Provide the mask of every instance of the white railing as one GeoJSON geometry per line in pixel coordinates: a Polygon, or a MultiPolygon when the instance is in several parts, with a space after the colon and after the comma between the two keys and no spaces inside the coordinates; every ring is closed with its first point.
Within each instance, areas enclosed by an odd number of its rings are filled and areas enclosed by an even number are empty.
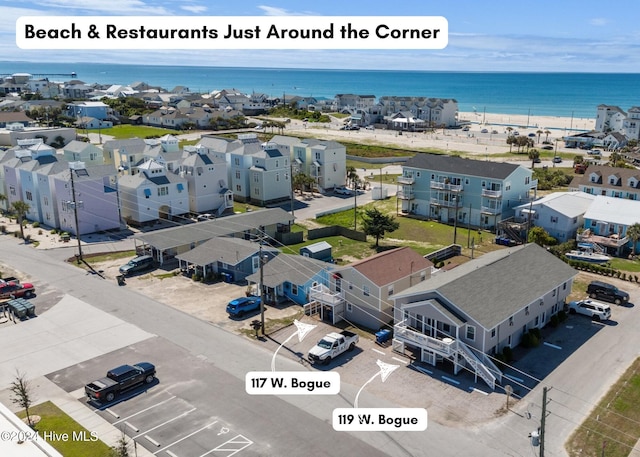
{"type": "MultiPolygon", "coordinates": [[[[456,201],[440,199],[436,198],[431,198],[430,201],[431,204],[440,206],[451,207],[456,207],[456,201]]],[[[457,205],[460,209],[463,205],[462,198],[459,198],[457,202],[457,205]]]]}
{"type": "Polygon", "coordinates": [[[503,195],[501,190],[493,190],[483,189],[482,192],[482,196],[484,197],[495,198],[499,198],[503,195]]]}
{"type": "Polygon", "coordinates": [[[487,383],[492,390],[495,389],[496,378],[493,374],[473,352],[467,345],[459,341],[458,342],[458,347],[459,351],[467,361],[472,367],[477,374],[487,383]]]}
{"type": "Polygon", "coordinates": [[[499,207],[496,208],[482,205],[484,206],[481,206],[481,212],[484,213],[491,214],[495,215],[501,213],[501,208],[499,207]]]}
{"type": "Polygon", "coordinates": [[[394,325],[394,337],[400,339],[417,344],[419,347],[437,351],[443,355],[449,356],[455,353],[455,341],[449,338],[447,341],[431,337],[417,331],[411,330],[402,323],[394,325]]]}
{"type": "Polygon", "coordinates": [[[414,184],[415,180],[413,177],[401,176],[400,176],[397,178],[397,182],[401,184],[411,185],[414,184]]]}
{"type": "Polygon", "coordinates": [[[340,303],[344,301],[344,297],[342,292],[331,292],[326,286],[322,285],[317,285],[311,287],[309,295],[311,301],[317,301],[324,304],[331,305],[335,305],[340,303]]]}
{"type": "Polygon", "coordinates": [[[432,189],[445,190],[456,192],[460,192],[464,189],[462,185],[458,185],[441,182],[432,180],[431,182],[430,180],[430,186],[432,189]]]}
{"type": "Polygon", "coordinates": [[[414,198],[414,196],[413,192],[408,192],[401,190],[397,192],[397,198],[403,199],[406,200],[410,200],[414,198]]]}

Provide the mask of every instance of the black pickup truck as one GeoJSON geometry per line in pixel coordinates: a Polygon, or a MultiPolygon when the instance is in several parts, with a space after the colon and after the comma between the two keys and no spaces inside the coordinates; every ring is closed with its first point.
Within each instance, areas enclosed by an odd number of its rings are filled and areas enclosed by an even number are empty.
{"type": "Polygon", "coordinates": [[[141,362],[134,365],[123,365],[108,371],[106,377],[97,380],[90,383],[85,386],[85,391],[89,399],[102,403],[112,401],[122,392],[137,386],[143,383],[149,384],[154,381],[156,373],[156,369],[153,364],[146,362],[141,362]]]}

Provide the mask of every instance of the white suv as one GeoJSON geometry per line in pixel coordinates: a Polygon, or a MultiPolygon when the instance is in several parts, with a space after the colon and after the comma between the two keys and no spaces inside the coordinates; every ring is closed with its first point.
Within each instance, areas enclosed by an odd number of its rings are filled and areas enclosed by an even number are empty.
{"type": "Polygon", "coordinates": [[[589,299],[584,299],[586,300],[573,301],[569,303],[569,312],[574,314],[576,313],[583,314],[599,321],[604,321],[611,318],[611,310],[609,305],[589,299]]]}

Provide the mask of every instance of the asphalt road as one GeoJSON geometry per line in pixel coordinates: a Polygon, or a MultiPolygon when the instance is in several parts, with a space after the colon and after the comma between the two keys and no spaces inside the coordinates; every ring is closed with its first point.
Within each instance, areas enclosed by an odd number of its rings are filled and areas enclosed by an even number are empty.
{"type": "MultiPolygon", "coordinates": [[[[76,366],[64,367],[49,376],[72,391],[89,378],[99,376],[108,364],[117,361],[135,363],[141,357],[157,363],[161,368],[160,382],[144,395],[136,396],[131,402],[143,402],[149,395],[169,394],[180,396],[182,413],[196,407],[189,419],[195,422],[186,428],[196,430],[208,420],[216,417],[226,428],[254,443],[241,451],[241,455],[280,456],[313,455],[353,455],[382,456],[461,455],[490,456],[501,455],[493,445],[487,446],[478,441],[479,433],[474,430],[452,429],[433,424],[424,432],[335,432],[331,425],[332,409],[350,407],[359,387],[342,384],[340,394],[332,396],[248,396],[244,387],[245,374],[250,371],[269,370],[272,351],[132,291],[68,265],[44,252],[16,244],[14,239],[0,236],[0,249],[3,253],[3,261],[37,279],[36,284],[48,285],[82,300],[95,307],[158,337],[154,342],[145,341],[128,346],[121,352],[106,354],[104,360],[83,360],[76,366]],[[68,386],[66,379],[74,380],[68,386]]],[[[282,371],[296,371],[308,369],[284,357],[278,360],[278,369],[282,371]]],[[[363,392],[360,398],[362,404],[390,407],[394,405],[363,392]]],[[[161,443],[168,443],[172,438],[167,436],[161,443]]],[[[201,443],[203,449],[212,443],[201,443]]]]}

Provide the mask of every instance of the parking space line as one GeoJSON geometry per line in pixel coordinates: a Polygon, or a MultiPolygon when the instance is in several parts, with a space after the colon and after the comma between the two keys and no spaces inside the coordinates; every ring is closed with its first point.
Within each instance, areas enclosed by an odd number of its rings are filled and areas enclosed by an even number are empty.
{"type": "Polygon", "coordinates": [[[136,433],[140,431],[139,428],[138,428],[134,426],[130,423],[127,421],[122,422],[127,426],[134,430],[136,433]]]}
{"type": "Polygon", "coordinates": [[[400,359],[396,357],[392,357],[392,359],[402,363],[406,364],[410,363],[406,360],[400,359]]]}
{"type": "Polygon", "coordinates": [[[386,353],[382,351],[378,350],[374,348],[371,348],[371,350],[377,353],[382,355],[386,355],[386,353]]]}
{"type": "Polygon", "coordinates": [[[451,378],[450,378],[446,376],[441,376],[441,378],[452,383],[457,384],[455,385],[460,385],[460,382],[451,378]]]}
{"type": "Polygon", "coordinates": [[[214,452],[222,452],[231,451],[231,454],[226,454],[226,457],[230,457],[241,451],[254,443],[247,438],[242,435],[237,435],[237,436],[229,440],[215,448],[199,456],[200,457],[204,457],[214,452]],[[240,444],[245,446],[238,449],[230,449],[223,447],[228,444],[240,444]],[[242,438],[241,440],[237,440],[238,438],[242,438]]]}
{"type": "Polygon", "coordinates": [[[166,451],[167,454],[171,457],[178,457],[177,455],[170,451],[166,451]]]}
{"type": "Polygon", "coordinates": [[[155,452],[154,451],[154,455],[178,443],[198,433],[203,430],[204,430],[217,423],[219,421],[215,421],[199,429],[180,439],[175,441],[161,449],[155,452]]]}
{"type": "Polygon", "coordinates": [[[411,367],[421,372],[431,375],[433,374],[433,372],[425,368],[423,368],[419,366],[415,365],[411,365],[411,367]]]}
{"type": "Polygon", "coordinates": [[[543,342],[544,345],[550,347],[554,348],[555,349],[561,350],[563,348],[561,347],[551,343],[545,342],[543,342]]]}
{"type": "Polygon", "coordinates": [[[504,374],[504,378],[505,377],[514,381],[521,383],[521,384],[524,383],[524,380],[520,378],[516,377],[512,375],[506,374],[504,374]]]}
{"type": "MultiPolygon", "coordinates": [[[[145,434],[157,429],[165,425],[183,417],[196,410],[198,408],[192,408],[192,409],[181,414],[158,425],[150,429],[143,432],[145,434]]],[[[133,437],[131,438],[133,439],[139,437],[142,433],[133,437]]]]}
{"type": "Polygon", "coordinates": [[[115,425],[119,423],[127,420],[135,416],[145,412],[151,409],[161,405],[177,397],[173,396],[168,399],[164,400],[163,401],[144,409],[137,412],[124,418],[119,421],[114,422],[113,425],[115,425]]]}
{"type": "Polygon", "coordinates": [[[109,408],[107,408],[103,411],[105,411],[113,416],[117,419],[121,417],[116,413],[110,410],[112,409],[109,408]]]}
{"type": "Polygon", "coordinates": [[[157,447],[161,446],[160,445],[160,443],[159,443],[153,439],[149,436],[148,435],[144,435],[144,439],[145,437],[146,439],[157,447]]]}

